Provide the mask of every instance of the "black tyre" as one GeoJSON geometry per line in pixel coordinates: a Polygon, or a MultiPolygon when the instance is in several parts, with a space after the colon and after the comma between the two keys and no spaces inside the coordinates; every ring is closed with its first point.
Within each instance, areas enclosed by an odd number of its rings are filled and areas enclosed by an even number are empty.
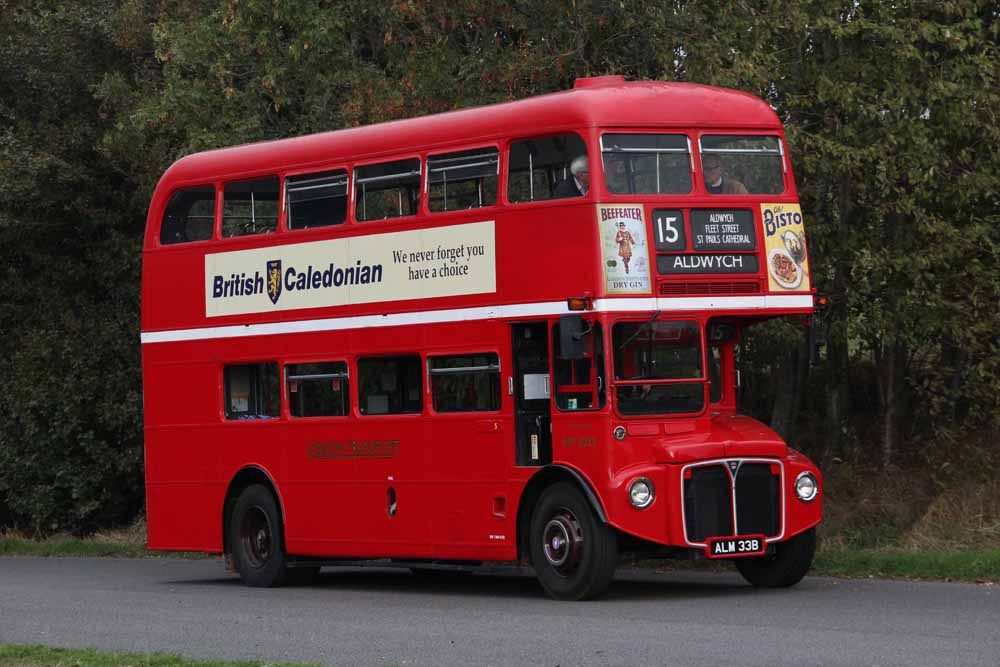
{"type": "Polygon", "coordinates": [[[277,504],[270,490],[262,485],[253,485],[246,488],[240,495],[234,508],[230,523],[230,545],[235,568],[246,585],[257,587],[269,587],[280,586],[288,582],[290,570],[286,566],[283,531],[277,504]]]}
{"type": "Polygon", "coordinates": [[[575,486],[567,483],[559,483],[545,490],[532,514],[529,537],[529,544],[532,563],[539,581],[548,595],[557,600],[580,600],[597,596],[604,592],[612,580],[618,559],[617,534],[613,529],[600,521],[584,496],[575,486]]]}
{"type": "Polygon", "coordinates": [[[777,545],[775,554],[767,556],[737,559],[735,562],[737,569],[747,582],[756,587],[777,588],[794,586],[805,576],[812,564],[816,546],[816,532],[813,528],[777,545]]]}

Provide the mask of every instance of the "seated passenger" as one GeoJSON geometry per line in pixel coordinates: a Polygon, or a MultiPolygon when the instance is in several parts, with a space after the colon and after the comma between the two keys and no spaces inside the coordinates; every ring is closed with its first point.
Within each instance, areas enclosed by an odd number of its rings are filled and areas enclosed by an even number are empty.
{"type": "Polygon", "coordinates": [[[583,155],[576,158],[571,162],[570,169],[571,177],[560,182],[556,186],[553,192],[553,198],[564,198],[582,196],[587,194],[589,187],[589,162],[587,156],[583,155]]]}
{"type": "Polygon", "coordinates": [[[710,194],[741,195],[745,195],[749,193],[744,184],[737,180],[726,177],[721,157],[717,155],[710,154],[704,156],[702,160],[703,172],[706,188],[710,194]]]}

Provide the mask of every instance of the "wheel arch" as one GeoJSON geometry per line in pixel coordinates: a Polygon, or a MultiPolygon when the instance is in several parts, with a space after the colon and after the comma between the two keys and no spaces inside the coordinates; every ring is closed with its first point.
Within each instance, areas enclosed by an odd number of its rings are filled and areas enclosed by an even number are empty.
{"type": "Polygon", "coordinates": [[[530,561],[529,538],[529,530],[532,512],[543,492],[552,485],[561,482],[568,482],[579,488],[594,511],[601,524],[608,524],[607,517],[599,498],[586,478],[578,471],[568,466],[557,464],[545,466],[533,475],[526,485],[519,499],[516,521],[518,559],[530,561]]]}
{"type": "Polygon", "coordinates": [[[262,467],[255,465],[247,465],[234,475],[227,488],[224,501],[221,521],[223,541],[223,551],[226,557],[228,567],[231,556],[230,532],[228,528],[231,522],[232,512],[238,498],[245,489],[255,484],[259,484],[267,488],[274,497],[281,523],[281,530],[284,531],[284,510],[282,500],[276,484],[272,476],[262,467]]]}

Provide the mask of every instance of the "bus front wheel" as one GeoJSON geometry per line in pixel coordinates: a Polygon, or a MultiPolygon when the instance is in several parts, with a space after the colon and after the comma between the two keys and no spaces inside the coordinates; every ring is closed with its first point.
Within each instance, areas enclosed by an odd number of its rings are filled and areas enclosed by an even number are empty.
{"type": "Polygon", "coordinates": [[[618,559],[617,536],[614,530],[600,521],[585,498],[575,486],[567,483],[558,483],[543,493],[532,515],[530,529],[530,551],[532,564],[541,585],[549,596],[558,600],[581,600],[596,596],[604,592],[612,580],[618,559]]]}
{"type": "Polygon", "coordinates": [[[262,485],[256,484],[248,487],[241,493],[235,505],[230,524],[230,542],[235,568],[245,584],[255,587],[268,587],[281,586],[288,580],[289,572],[286,563],[282,528],[277,504],[270,490],[262,485]]]}
{"type": "Polygon", "coordinates": [[[805,575],[811,566],[815,552],[816,542],[816,532],[813,528],[777,545],[774,555],[736,559],[736,567],[746,581],[756,587],[775,588],[789,587],[798,583],[805,575]]]}

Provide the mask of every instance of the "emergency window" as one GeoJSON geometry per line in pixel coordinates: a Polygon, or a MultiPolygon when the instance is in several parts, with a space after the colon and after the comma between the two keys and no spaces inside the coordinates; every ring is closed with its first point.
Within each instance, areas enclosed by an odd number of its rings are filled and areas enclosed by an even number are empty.
{"type": "Polygon", "coordinates": [[[224,368],[224,410],[226,418],[232,420],[252,420],[277,418],[280,413],[280,398],[278,368],[277,362],[264,362],[253,364],[230,365],[224,368]]]}
{"type": "Polygon", "coordinates": [[[422,409],[421,361],[419,355],[394,357],[368,358],[358,359],[359,409],[362,415],[407,414],[421,413],[422,409]]]}
{"type": "Polygon", "coordinates": [[[178,191],[172,196],[165,211],[160,230],[160,244],[165,245],[212,239],[213,234],[215,203],[215,188],[211,186],[202,186],[178,191]]]}
{"type": "Polygon", "coordinates": [[[513,203],[520,203],[581,195],[570,172],[571,163],[577,158],[586,158],[587,153],[585,143],[577,134],[561,134],[547,137],[518,141],[511,143],[508,182],[508,198],[513,203]]]}
{"type": "Polygon", "coordinates": [[[428,202],[430,211],[439,212],[475,208],[495,205],[497,197],[499,165],[499,151],[493,147],[433,156],[427,159],[428,183],[428,202]]]}
{"type": "Polygon", "coordinates": [[[292,417],[344,416],[349,413],[349,378],[347,365],[344,361],[292,364],[285,365],[285,374],[290,413],[292,417]]]}
{"type": "Polygon", "coordinates": [[[277,230],[279,203],[279,177],[269,177],[255,180],[226,184],[224,189],[222,223],[222,237],[228,237],[272,233],[277,230]]]}
{"type": "Polygon", "coordinates": [[[344,169],[288,177],[285,182],[285,188],[287,207],[287,227],[291,230],[344,224],[346,217],[348,189],[348,176],[344,169]]]}
{"type": "Polygon", "coordinates": [[[378,220],[413,215],[418,212],[419,206],[421,165],[418,158],[409,159],[355,168],[356,220],[361,221],[378,220]]]}
{"type": "Polygon", "coordinates": [[[500,369],[498,355],[494,353],[482,353],[484,354],[429,357],[428,366],[434,410],[438,412],[462,412],[495,411],[500,409],[500,369]]]}
{"type": "Polygon", "coordinates": [[[609,192],[615,194],[686,194],[692,190],[692,172],[689,139],[683,135],[649,134],[606,134],[601,137],[602,156],[606,185],[609,192]]]}

